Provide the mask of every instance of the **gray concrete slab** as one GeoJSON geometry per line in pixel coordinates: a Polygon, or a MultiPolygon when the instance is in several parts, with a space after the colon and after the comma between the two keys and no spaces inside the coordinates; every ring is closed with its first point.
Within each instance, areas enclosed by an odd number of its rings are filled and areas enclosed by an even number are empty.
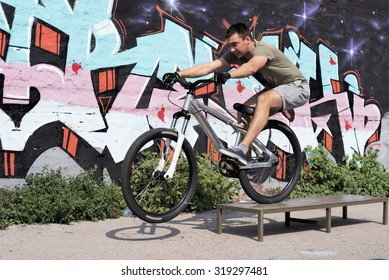
{"type": "MultiPolygon", "coordinates": [[[[135,217],[125,217],[96,222],[78,222],[67,225],[52,224],[46,225],[17,225],[0,231],[0,260],[171,260],[325,260],[361,260],[382,259],[389,260],[389,226],[382,224],[383,205],[378,204],[352,206],[348,207],[348,219],[342,219],[342,208],[332,209],[332,233],[326,233],[324,226],[312,224],[292,223],[290,227],[285,227],[283,213],[265,215],[264,227],[265,233],[264,242],[257,242],[257,215],[223,210],[223,234],[216,234],[216,211],[197,214],[182,214],[172,221],[161,224],[149,224],[135,217]]],[[[292,217],[325,221],[325,209],[295,212],[292,217]]]]}

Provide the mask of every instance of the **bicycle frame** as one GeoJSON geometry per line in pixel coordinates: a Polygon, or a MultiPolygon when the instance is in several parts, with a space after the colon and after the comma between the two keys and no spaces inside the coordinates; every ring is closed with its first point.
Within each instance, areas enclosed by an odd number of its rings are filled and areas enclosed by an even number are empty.
{"type": "MultiPolygon", "coordinates": [[[[236,142],[237,143],[241,137],[241,135],[246,133],[243,123],[239,123],[228,118],[222,114],[200,102],[195,99],[192,89],[186,95],[183,107],[181,111],[174,114],[172,119],[171,128],[176,130],[177,120],[182,117],[185,118],[175,149],[180,149],[183,141],[182,137],[185,137],[186,130],[190,119],[190,116],[193,115],[217,151],[224,147],[224,146],[211,126],[206,118],[205,114],[209,114],[213,116],[217,119],[230,126],[237,133],[236,142]]],[[[261,154],[261,152],[265,152],[270,157],[267,162],[263,162],[249,163],[245,166],[240,166],[239,169],[248,169],[270,167],[278,160],[276,156],[268,150],[264,144],[257,139],[255,139],[253,145],[255,154],[261,154]]],[[[171,176],[174,172],[176,162],[174,162],[167,172],[167,176],[171,176]]]]}

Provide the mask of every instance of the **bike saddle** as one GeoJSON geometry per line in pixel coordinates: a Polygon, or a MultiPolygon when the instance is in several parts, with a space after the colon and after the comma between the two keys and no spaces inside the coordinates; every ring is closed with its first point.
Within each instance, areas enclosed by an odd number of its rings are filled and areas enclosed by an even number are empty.
{"type": "Polygon", "coordinates": [[[253,107],[248,106],[240,103],[235,103],[233,106],[234,109],[240,112],[245,115],[247,115],[252,116],[254,113],[255,108],[253,107]]]}

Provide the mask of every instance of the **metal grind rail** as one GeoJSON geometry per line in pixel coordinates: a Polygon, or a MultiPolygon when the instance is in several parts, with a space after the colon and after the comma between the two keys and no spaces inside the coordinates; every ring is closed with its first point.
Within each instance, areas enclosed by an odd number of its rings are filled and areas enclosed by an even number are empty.
{"type": "Polygon", "coordinates": [[[290,215],[291,212],[319,209],[326,209],[326,216],[325,225],[327,234],[331,232],[331,209],[337,207],[343,207],[343,219],[347,219],[347,206],[377,203],[383,203],[383,219],[382,223],[387,226],[388,222],[388,197],[375,197],[345,194],[337,195],[291,199],[279,203],[269,204],[260,204],[253,202],[239,202],[217,205],[217,233],[222,234],[222,210],[230,210],[240,212],[254,213],[258,215],[258,241],[263,241],[264,231],[264,215],[272,213],[285,213],[285,225],[290,226],[290,221],[297,222],[312,223],[312,220],[292,218],[290,215]]]}

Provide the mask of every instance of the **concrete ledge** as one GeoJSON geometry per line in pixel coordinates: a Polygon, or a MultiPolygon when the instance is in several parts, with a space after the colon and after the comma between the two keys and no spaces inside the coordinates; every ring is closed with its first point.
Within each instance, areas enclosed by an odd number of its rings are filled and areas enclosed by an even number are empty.
{"type": "Polygon", "coordinates": [[[331,233],[331,209],[335,207],[343,207],[343,218],[347,219],[347,206],[376,203],[383,203],[383,218],[382,223],[387,226],[388,222],[388,197],[375,197],[345,194],[335,195],[319,197],[312,197],[286,200],[280,203],[268,204],[260,204],[253,202],[239,202],[217,205],[217,233],[222,234],[222,210],[229,210],[241,212],[253,213],[258,215],[258,241],[263,241],[264,231],[264,214],[285,212],[285,225],[290,226],[290,221],[299,222],[311,223],[314,221],[291,218],[290,213],[294,211],[303,211],[317,209],[326,209],[326,232],[331,233]]]}

